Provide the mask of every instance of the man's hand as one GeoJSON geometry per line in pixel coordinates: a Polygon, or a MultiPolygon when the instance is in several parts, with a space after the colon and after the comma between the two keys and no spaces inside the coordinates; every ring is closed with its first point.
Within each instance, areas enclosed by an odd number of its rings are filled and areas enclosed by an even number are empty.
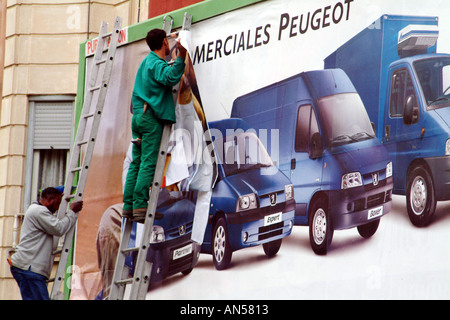
{"type": "Polygon", "coordinates": [[[83,205],[83,201],[75,201],[77,202],[72,202],[70,205],[70,209],[74,212],[76,213],[82,210],[83,205]]]}
{"type": "Polygon", "coordinates": [[[177,42],[177,46],[178,54],[177,54],[180,58],[185,59],[186,55],[186,51],[187,51],[181,44],[179,40],[177,42]]]}

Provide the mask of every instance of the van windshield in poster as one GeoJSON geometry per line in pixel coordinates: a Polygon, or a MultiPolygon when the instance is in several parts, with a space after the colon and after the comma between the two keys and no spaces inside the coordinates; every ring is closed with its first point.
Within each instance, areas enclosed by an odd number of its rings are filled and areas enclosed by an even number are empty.
{"type": "Polygon", "coordinates": [[[240,132],[221,138],[215,140],[214,144],[219,163],[222,164],[226,176],[234,175],[246,171],[260,168],[273,166],[273,163],[264,146],[258,138],[256,134],[252,132],[240,132]]]}
{"type": "Polygon", "coordinates": [[[358,94],[356,93],[344,93],[325,97],[318,99],[319,112],[322,124],[323,131],[325,135],[328,147],[338,146],[352,143],[375,138],[375,134],[364,106],[358,94]]]}
{"type": "Polygon", "coordinates": [[[450,106],[450,58],[432,58],[414,62],[414,67],[418,77],[426,101],[428,106],[433,109],[446,107],[450,106]]]}

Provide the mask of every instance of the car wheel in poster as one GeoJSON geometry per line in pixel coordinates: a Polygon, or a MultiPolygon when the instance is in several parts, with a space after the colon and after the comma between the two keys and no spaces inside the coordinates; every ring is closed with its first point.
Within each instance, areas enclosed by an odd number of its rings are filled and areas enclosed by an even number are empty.
{"type": "Polygon", "coordinates": [[[377,230],[381,219],[378,219],[376,220],[363,225],[358,226],[357,229],[360,235],[364,238],[369,238],[373,236],[377,230]]]}
{"type": "Polygon", "coordinates": [[[276,255],[278,252],[280,248],[282,243],[282,239],[277,239],[279,240],[276,240],[266,243],[263,244],[263,248],[265,253],[268,257],[272,257],[276,255]]]}
{"type": "Polygon", "coordinates": [[[316,254],[320,255],[324,255],[326,254],[331,243],[334,231],[331,225],[331,222],[329,217],[327,201],[322,199],[318,199],[314,201],[311,207],[310,215],[309,220],[309,231],[310,243],[313,250],[316,254]]]}
{"type": "Polygon", "coordinates": [[[406,194],[407,209],[408,215],[412,224],[418,227],[422,227],[426,226],[431,222],[436,206],[436,202],[433,183],[431,178],[427,170],[421,167],[415,167],[408,176],[408,180],[406,194]]]}
{"type": "Polygon", "coordinates": [[[222,217],[217,220],[214,226],[213,235],[213,261],[216,269],[221,270],[225,269],[229,266],[231,259],[232,253],[231,248],[229,244],[227,227],[225,219],[222,217]]]}

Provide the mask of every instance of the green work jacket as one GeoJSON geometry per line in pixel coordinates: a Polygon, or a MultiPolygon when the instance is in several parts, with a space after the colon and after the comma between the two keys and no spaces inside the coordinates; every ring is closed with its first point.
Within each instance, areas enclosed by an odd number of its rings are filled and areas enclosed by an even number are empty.
{"type": "Polygon", "coordinates": [[[141,63],[136,76],[132,98],[133,110],[133,114],[138,114],[143,112],[144,104],[146,101],[157,119],[173,122],[176,122],[175,109],[172,91],[172,87],[179,82],[184,72],[185,66],[184,60],[178,56],[171,67],[166,60],[162,59],[155,53],[152,50],[144,59],[141,63]]]}

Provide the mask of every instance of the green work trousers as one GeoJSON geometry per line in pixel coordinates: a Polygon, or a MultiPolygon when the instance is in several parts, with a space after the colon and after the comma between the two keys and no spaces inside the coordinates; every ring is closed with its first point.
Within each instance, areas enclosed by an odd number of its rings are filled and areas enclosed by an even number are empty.
{"type": "Polygon", "coordinates": [[[130,210],[143,208],[147,208],[149,197],[149,189],[153,181],[154,174],[158,155],[163,128],[163,124],[154,117],[150,109],[145,113],[134,114],[132,118],[132,122],[131,126],[133,139],[141,139],[141,146],[133,145],[132,150],[132,158],[127,175],[124,191],[123,200],[124,203],[123,210],[130,210]]]}

